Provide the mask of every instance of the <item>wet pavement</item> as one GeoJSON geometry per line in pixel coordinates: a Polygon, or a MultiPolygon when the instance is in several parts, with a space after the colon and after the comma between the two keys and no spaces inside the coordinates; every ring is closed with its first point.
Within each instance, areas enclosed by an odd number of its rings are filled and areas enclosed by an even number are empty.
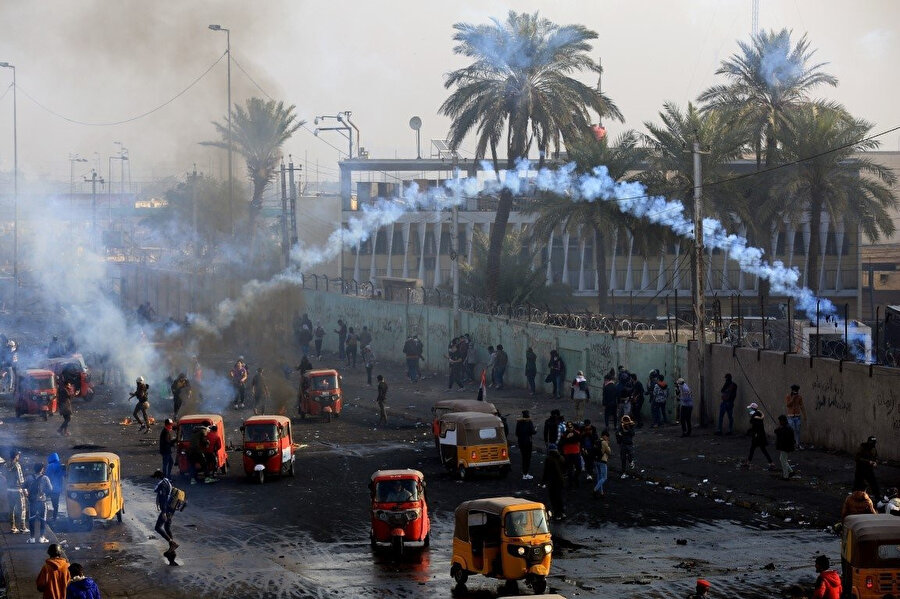
{"type": "MultiPolygon", "coordinates": [[[[298,449],[297,475],[255,484],[244,479],[239,451],[230,452],[231,474],[215,484],[186,486],[189,508],[176,515],[173,528],[179,544],[176,567],[167,566],[164,543],[151,531],[156,518],[150,474],[158,465],[155,431],[148,436],[120,423],[131,407],[120,388],[79,407],[65,445],[53,432],[57,424],[24,419],[0,425],[0,448],[18,442],[29,465],[54,450],[66,456],[86,448],[104,448],[122,455],[126,502],[124,524],[99,524],[91,531],[70,529],[61,521],[55,538],[65,542],[70,560],[83,563],[108,597],[269,597],[273,598],[392,597],[495,597],[507,591],[499,581],[473,575],[465,590],[455,589],[449,573],[453,509],[464,499],[512,494],[544,501],[546,493],[533,481],[520,480],[517,448],[512,448],[513,472],[506,480],[489,475],[461,483],[441,468],[430,436],[430,404],[446,397],[440,377],[414,384],[390,380],[389,427],[375,428],[374,390],[364,385],[362,370],[345,372],[346,412],[332,423],[294,420],[294,434],[298,449]],[[425,473],[434,530],[431,549],[411,551],[399,562],[387,552],[373,552],[368,544],[369,516],[368,476],[379,468],[415,467],[425,473]]],[[[716,596],[779,597],[788,585],[813,581],[812,557],[821,552],[838,559],[838,538],[823,529],[835,521],[852,475],[849,457],[819,450],[796,452],[792,458],[802,470],[801,480],[783,481],[764,469],[741,470],[737,467],[749,441],[740,437],[713,437],[707,430],[682,440],[673,427],[637,433],[638,477],[619,479],[615,445],[606,497],[591,499],[587,482],[567,494],[569,520],[553,527],[556,548],[548,589],[570,597],[686,597],[698,576],[712,580],[716,596]]],[[[14,579],[12,597],[34,597],[33,578],[42,563],[46,546],[24,544],[25,535],[9,535],[8,523],[2,526],[7,569],[14,579]]],[[[539,429],[550,408],[567,405],[511,390],[489,396],[504,414],[531,408],[539,429]]],[[[239,422],[250,413],[225,410],[227,442],[239,445],[239,422]]],[[[895,467],[883,464],[879,472],[884,485],[898,473],[895,467]]],[[[539,443],[533,472],[540,473],[543,456],[539,443]]],[[[518,592],[529,594],[523,582],[518,592]]]]}

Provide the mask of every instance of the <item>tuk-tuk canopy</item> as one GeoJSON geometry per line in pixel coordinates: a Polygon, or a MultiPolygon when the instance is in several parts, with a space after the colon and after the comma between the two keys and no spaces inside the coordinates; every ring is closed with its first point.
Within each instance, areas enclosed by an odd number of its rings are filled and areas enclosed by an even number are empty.
{"type": "Polygon", "coordinates": [[[886,514],[860,514],[846,517],[843,522],[844,530],[851,535],[855,542],[862,543],[875,541],[896,543],[900,543],[900,517],[886,514]]]}
{"type": "Polygon", "coordinates": [[[74,484],[84,483],[85,484],[109,481],[110,475],[110,465],[119,466],[120,460],[118,455],[110,452],[92,452],[88,453],[75,454],[68,459],[66,468],[68,482],[74,484]]]}
{"type": "Polygon", "coordinates": [[[501,444],[507,443],[502,420],[496,415],[474,412],[450,412],[440,417],[441,429],[456,429],[457,433],[456,443],[460,445],[501,444]]]}
{"type": "Polygon", "coordinates": [[[413,478],[420,481],[424,480],[424,476],[422,472],[412,469],[395,469],[391,470],[378,470],[371,475],[371,481],[390,479],[406,479],[413,478]]]}
{"type": "Polygon", "coordinates": [[[247,418],[244,422],[245,426],[257,424],[274,424],[280,426],[285,426],[290,424],[290,419],[284,416],[278,415],[258,415],[247,418]]]}
{"type": "Polygon", "coordinates": [[[187,423],[203,423],[207,425],[217,424],[223,421],[222,415],[209,413],[211,414],[192,414],[183,416],[178,419],[178,424],[187,423]]]}
{"type": "Polygon", "coordinates": [[[431,411],[437,415],[446,412],[477,412],[498,415],[500,414],[494,405],[489,402],[467,399],[447,399],[436,402],[431,411]]]}
{"type": "Polygon", "coordinates": [[[22,388],[27,391],[33,390],[56,388],[54,371],[43,369],[27,369],[24,374],[21,384],[22,388]]]}
{"type": "Polygon", "coordinates": [[[340,377],[338,371],[331,369],[320,369],[308,371],[304,373],[304,377],[307,382],[310,389],[314,391],[326,391],[340,388],[340,377]]]}

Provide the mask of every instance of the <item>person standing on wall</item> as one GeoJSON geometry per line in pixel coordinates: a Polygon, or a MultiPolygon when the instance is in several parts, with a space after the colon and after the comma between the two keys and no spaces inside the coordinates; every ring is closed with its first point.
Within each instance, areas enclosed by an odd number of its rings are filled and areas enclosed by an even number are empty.
{"type": "Polygon", "coordinates": [[[790,427],[794,434],[795,440],[795,446],[797,450],[802,450],[801,437],[801,431],[802,423],[806,418],[805,408],[802,397],[799,392],[800,386],[794,383],[791,388],[790,392],[785,399],[787,420],[790,427]]]}

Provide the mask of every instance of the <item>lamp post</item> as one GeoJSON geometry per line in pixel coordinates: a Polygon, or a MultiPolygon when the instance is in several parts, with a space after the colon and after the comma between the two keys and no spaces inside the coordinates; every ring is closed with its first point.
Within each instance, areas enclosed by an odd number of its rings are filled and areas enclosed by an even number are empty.
{"type": "Polygon", "coordinates": [[[75,186],[74,185],[74,163],[86,163],[89,161],[86,159],[81,157],[77,154],[69,154],[70,170],[70,202],[74,201],[75,186]]]}
{"type": "Polygon", "coordinates": [[[230,40],[230,30],[217,24],[212,24],[207,27],[213,31],[224,31],[226,34],[226,54],[228,58],[227,65],[227,94],[228,142],[228,167],[229,189],[229,212],[232,237],[234,234],[234,211],[233,207],[234,199],[233,173],[232,154],[233,149],[232,128],[231,91],[231,71],[230,40]]]}
{"type": "Polygon", "coordinates": [[[314,135],[318,136],[319,132],[324,131],[337,131],[348,140],[348,159],[352,159],[353,155],[353,130],[356,129],[358,139],[359,135],[359,130],[350,120],[350,111],[339,112],[337,115],[325,115],[315,117],[314,122],[315,125],[330,119],[334,119],[340,123],[340,126],[330,127],[317,127],[314,131],[314,135]]]}
{"type": "Polygon", "coordinates": [[[7,62],[0,62],[0,67],[12,69],[13,75],[13,131],[14,153],[14,253],[13,259],[14,279],[14,309],[17,313],[18,303],[19,276],[18,274],[18,167],[17,144],[17,115],[16,92],[16,70],[15,66],[7,62]]]}

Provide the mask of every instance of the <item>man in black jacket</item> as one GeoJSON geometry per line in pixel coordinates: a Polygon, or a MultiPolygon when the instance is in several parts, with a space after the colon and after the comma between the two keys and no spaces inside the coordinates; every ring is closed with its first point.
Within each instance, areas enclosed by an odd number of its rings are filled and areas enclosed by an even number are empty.
{"type": "Polygon", "coordinates": [[[559,436],[559,424],[561,419],[561,415],[559,409],[554,409],[544,423],[542,433],[545,446],[557,443],[559,436]]]}
{"type": "Polygon", "coordinates": [[[534,477],[529,473],[533,448],[532,438],[536,433],[536,429],[533,422],[530,418],[530,414],[528,410],[523,410],[521,418],[517,420],[515,433],[517,438],[518,445],[522,456],[522,464],[523,480],[530,480],[534,477]]]}
{"type": "Polygon", "coordinates": [[[564,496],[563,490],[566,478],[565,475],[565,464],[563,456],[560,454],[555,443],[550,443],[548,446],[548,452],[544,464],[544,470],[542,479],[542,483],[547,489],[552,512],[552,516],[554,520],[561,520],[566,517],[565,513],[564,496]]]}

